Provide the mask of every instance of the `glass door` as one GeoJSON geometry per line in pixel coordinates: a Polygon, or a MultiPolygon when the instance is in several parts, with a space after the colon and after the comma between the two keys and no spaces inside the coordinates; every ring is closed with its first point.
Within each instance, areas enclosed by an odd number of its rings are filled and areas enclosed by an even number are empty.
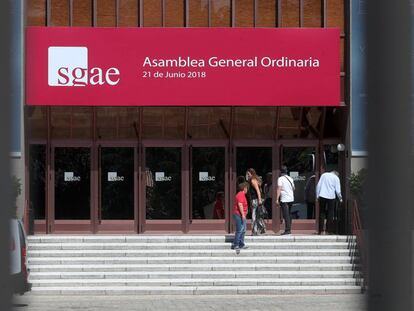
{"type": "Polygon", "coordinates": [[[177,230],[183,230],[182,214],[182,188],[183,190],[181,171],[182,173],[182,147],[168,147],[148,146],[144,148],[144,164],[142,180],[144,185],[145,197],[145,220],[144,227],[146,231],[151,230],[160,230],[164,231],[177,230]]]}
{"type": "Polygon", "coordinates": [[[91,147],[74,147],[58,146],[53,148],[53,169],[54,189],[52,197],[54,205],[54,227],[53,231],[91,231],[91,147]]]}
{"type": "Polygon", "coordinates": [[[215,230],[220,230],[225,231],[226,227],[225,225],[228,218],[228,211],[226,202],[228,202],[226,192],[226,178],[227,174],[226,161],[226,147],[195,146],[191,146],[190,151],[190,211],[189,215],[190,219],[190,230],[204,230],[208,231],[215,230]]]}
{"type": "MultiPolygon", "coordinates": [[[[264,203],[268,210],[268,216],[265,221],[267,230],[272,229],[272,195],[271,191],[272,187],[272,178],[268,178],[272,176],[272,146],[238,146],[237,145],[235,155],[236,178],[235,181],[232,196],[234,196],[239,183],[246,180],[246,171],[251,168],[255,170],[262,183],[262,191],[264,203]],[[265,186],[270,188],[267,198],[264,194],[265,186]]],[[[248,230],[251,230],[251,216],[250,195],[249,191],[246,196],[249,203],[248,223],[248,230]]]]}
{"type": "Polygon", "coordinates": [[[135,157],[135,147],[119,147],[105,146],[99,148],[99,195],[98,218],[98,230],[121,231],[134,231],[135,192],[135,184],[134,171],[135,165],[134,161],[135,157]]]}
{"type": "Polygon", "coordinates": [[[294,202],[291,210],[292,224],[292,230],[299,230],[314,231],[316,228],[315,214],[316,216],[316,203],[315,196],[317,177],[317,148],[305,146],[301,147],[289,146],[282,146],[281,165],[286,165],[288,169],[288,175],[293,178],[295,186],[294,197],[294,202]]]}

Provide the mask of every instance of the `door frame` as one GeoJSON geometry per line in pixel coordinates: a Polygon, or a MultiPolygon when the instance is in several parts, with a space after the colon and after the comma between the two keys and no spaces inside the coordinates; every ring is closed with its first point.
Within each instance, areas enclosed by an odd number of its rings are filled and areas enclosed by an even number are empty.
{"type": "MultiPolygon", "coordinates": [[[[320,173],[320,162],[321,156],[320,149],[321,145],[319,140],[300,140],[296,141],[288,140],[278,140],[277,144],[280,156],[279,157],[279,169],[282,164],[283,160],[283,148],[285,147],[289,148],[290,147],[304,148],[308,147],[311,148],[315,148],[315,185],[317,184],[319,179],[320,173]]],[[[315,206],[315,219],[307,220],[309,219],[298,219],[292,220],[292,231],[296,231],[309,233],[313,234],[318,232],[319,218],[319,204],[316,199],[315,206]]]]}
{"type": "Polygon", "coordinates": [[[48,225],[49,221],[48,217],[49,203],[49,196],[48,192],[50,180],[49,178],[50,174],[50,160],[49,162],[50,154],[49,146],[46,140],[39,139],[39,140],[34,139],[27,142],[26,149],[27,150],[25,158],[25,187],[26,189],[25,194],[26,198],[25,203],[24,221],[27,227],[26,229],[29,234],[29,222],[33,220],[33,234],[46,234],[48,231],[48,225]],[[30,217],[35,215],[30,215],[30,203],[31,199],[30,192],[30,180],[31,176],[30,171],[30,163],[31,155],[30,150],[32,145],[41,145],[45,147],[45,176],[44,174],[45,184],[44,194],[45,196],[45,219],[30,219],[30,217]]]}
{"type": "Polygon", "coordinates": [[[55,140],[51,142],[51,148],[50,165],[51,167],[49,176],[50,184],[48,199],[50,203],[47,214],[48,222],[48,233],[92,233],[94,228],[94,217],[96,206],[94,191],[94,185],[96,182],[93,172],[96,167],[95,150],[93,147],[93,143],[89,140],[81,141],[83,140],[75,140],[71,141],[65,140],[55,140]],[[73,148],[82,147],[89,148],[90,152],[90,220],[56,220],[55,216],[55,149],[60,147],[73,148]]]}
{"type": "Polygon", "coordinates": [[[143,140],[142,145],[140,167],[139,173],[140,177],[139,202],[139,233],[150,232],[178,232],[176,231],[186,232],[186,225],[184,220],[188,218],[189,202],[188,195],[185,189],[187,189],[189,181],[189,175],[188,152],[186,152],[186,145],[184,140],[143,140]],[[145,178],[146,156],[146,147],[157,147],[161,148],[166,147],[170,147],[181,148],[181,169],[180,167],[181,175],[181,219],[173,220],[146,220],[146,197],[145,178]]]}
{"type": "Polygon", "coordinates": [[[225,233],[229,233],[231,213],[230,209],[229,186],[229,144],[228,140],[187,140],[188,158],[188,164],[189,168],[188,181],[188,188],[185,190],[188,191],[188,217],[184,221],[186,225],[185,230],[186,234],[190,231],[200,232],[202,231],[206,232],[225,233]],[[224,188],[225,195],[224,199],[225,219],[223,220],[214,220],[209,219],[203,220],[192,220],[192,181],[192,159],[191,148],[193,147],[213,147],[224,148],[225,157],[224,188]]]}
{"type": "Polygon", "coordinates": [[[94,193],[96,205],[94,209],[93,221],[94,225],[94,233],[137,233],[138,231],[139,216],[138,205],[139,201],[138,184],[138,150],[136,142],[129,140],[119,140],[115,141],[105,140],[101,140],[96,142],[95,146],[96,150],[96,161],[97,165],[95,170],[93,172],[96,182],[94,185],[94,193]],[[134,219],[130,220],[104,220],[100,219],[101,197],[101,154],[100,155],[101,148],[110,148],[115,147],[133,148],[134,152],[134,173],[133,171],[134,184],[133,188],[134,192],[134,219]]]}

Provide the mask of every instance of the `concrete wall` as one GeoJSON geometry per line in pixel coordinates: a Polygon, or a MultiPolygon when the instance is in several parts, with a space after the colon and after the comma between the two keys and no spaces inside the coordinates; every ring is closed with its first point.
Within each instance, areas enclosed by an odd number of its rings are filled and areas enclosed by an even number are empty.
{"type": "Polygon", "coordinates": [[[16,203],[17,207],[17,214],[18,218],[23,218],[24,206],[25,179],[24,172],[24,158],[22,157],[12,157],[10,161],[10,170],[11,176],[15,175],[16,177],[20,179],[22,185],[21,186],[22,192],[20,196],[18,198],[16,203]]]}
{"type": "Polygon", "coordinates": [[[367,168],[367,157],[365,156],[361,156],[357,157],[352,157],[351,162],[351,172],[357,173],[360,169],[365,168],[367,168]]]}

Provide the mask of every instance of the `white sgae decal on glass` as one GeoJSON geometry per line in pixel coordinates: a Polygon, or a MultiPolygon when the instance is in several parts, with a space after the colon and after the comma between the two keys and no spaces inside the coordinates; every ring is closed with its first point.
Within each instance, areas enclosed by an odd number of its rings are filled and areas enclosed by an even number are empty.
{"type": "Polygon", "coordinates": [[[165,176],[165,173],[163,172],[156,172],[155,175],[155,181],[158,182],[172,181],[172,177],[170,176],[165,176]]]}
{"type": "Polygon", "coordinates": [[[76,182],[81,180],[81,177],[80,176],[76,176],[75,177],[74,172],[64,172],[64,181],[67,182],[76,182]]]}
{"type": "Polygon", "coordinates": [[[125,181],[124,180],[124,176],[118,176],[117,172],[108,172],[108,181],[113,182],[125,181]]]}
{"type": "Polygon", "coordinates": [[[215,176],[209,176],[209,173],[207,172],[199,172],[199,181],[205,182],[208,181],[215,181],[215,176]]]}

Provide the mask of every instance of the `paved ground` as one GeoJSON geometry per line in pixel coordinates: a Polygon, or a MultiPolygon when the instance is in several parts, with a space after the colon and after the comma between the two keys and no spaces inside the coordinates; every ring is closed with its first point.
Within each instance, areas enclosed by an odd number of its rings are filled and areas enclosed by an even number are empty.
{"type": "Polygon", "coordinates": [[[42,296],[30,294],[22,296],[16,296],[14,306],[16,311],[64,311],[68,310],[95,311],[135,311],[140,310],[151,311],[168,310],[191,311],[202,311],[206,310],[211,311],[217,310],[221,311],[230,310],[262,311],[266,310],[277,311],[352,311],[365,310],[364,295],[333,295],[317,296],[313,295],[305,296],[191,296],[141,296],[137,297],[123,296],[100,296],[96,297],[76,296],[42,296]]]}

